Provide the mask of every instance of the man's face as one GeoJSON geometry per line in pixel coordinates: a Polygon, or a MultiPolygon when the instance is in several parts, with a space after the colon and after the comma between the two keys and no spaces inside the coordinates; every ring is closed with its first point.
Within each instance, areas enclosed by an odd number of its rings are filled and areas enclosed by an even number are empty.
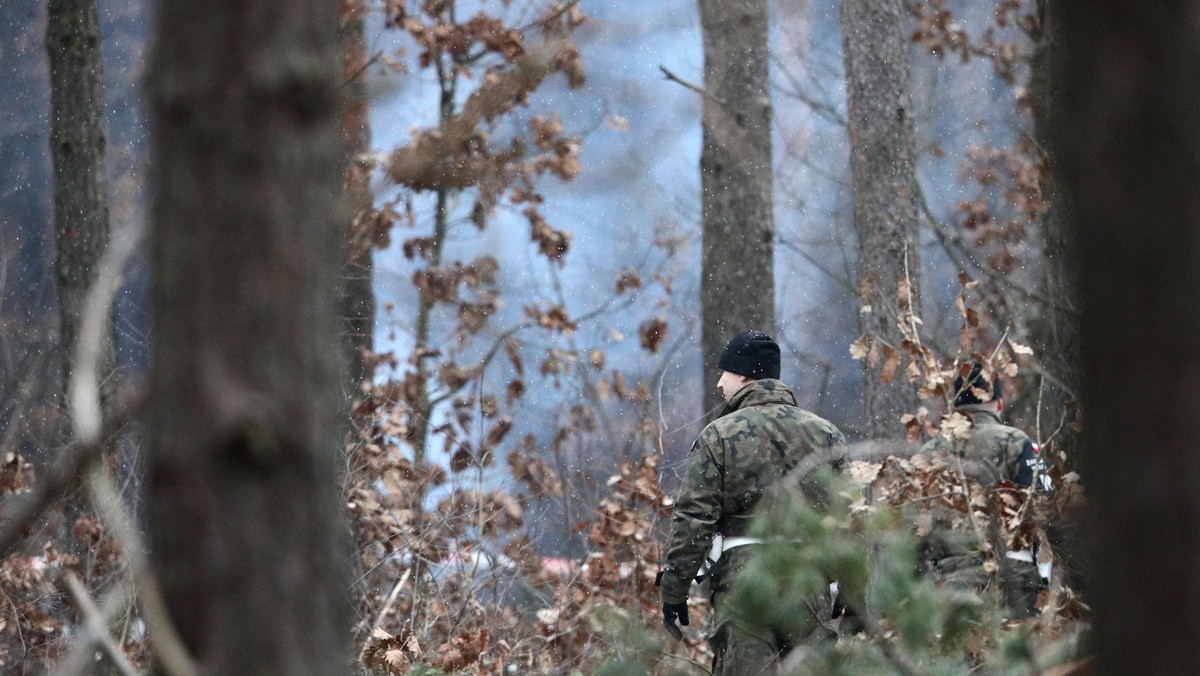
{"type": "Polygon", "coordinates": [[[727,403],[741,388],[753,381],[748,377],[722,370],[717,385],[719,391],[727,403]]]}

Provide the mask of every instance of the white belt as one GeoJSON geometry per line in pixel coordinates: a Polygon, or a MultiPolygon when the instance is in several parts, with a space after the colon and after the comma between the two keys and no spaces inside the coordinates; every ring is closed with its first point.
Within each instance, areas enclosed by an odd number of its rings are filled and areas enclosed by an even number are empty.
{"type": "Polygon", "coordinates": [[[720,559],[723,552],[739,547],[752,544],[761,544],[765,542],[763,539],[759,538],[740,536],[732,537],[725,537],[719,533],[714,535],[711,548],[707,558],[710,566],[720,559]]]}
{"type": "Polygon", "coordinates": [[[752,544],[761,544],[766,541],[760,538],[743,536],[725,537],[718,533],[714,535],[711,547],[704,563],[704,568],[710,570],[721,557],[724,552],[740,547],[752,544]]]}
{"type": "Polygon", "coordinates": [[[1034,559],[1032,551],[1028,550],[1020,550],[1018,551],[1009,551],[1005,553],[1006,558],[1030,563],[1034,563],[1034,559]]]}
{"type": "MultiPolygon", "coordinates": [[[[738,547],[753,544],[762,544],[766,542],[764,539],[744,536],[731,537],[727,538],[718,533],[714,536],[712,545],[709,554],[704,563],[704,572],[699,579],[703,579],[721,557],[722,553],[738,547]]],[[[836,599],[839,591],[838,581],[834,581],[829,584],[831,599],[836,599]]]]}
{"type": "MultiPolygon", "coordinates": [[[[720,551],[723,552],[739,547],[751,544],[763,544],[765,540],[758,538],[741,536],[724,538],[718,535],[720,544],[720,551]]],[[[713,543],[716,544],[716,538],[713,543]]]]}
{"type": "Polygon", "coordinates": [[[1010,551],[1006,552],[1005,556],[1009,559],[1031,563],[1036,563],[1039,576],[1045,580],[1049,580],[1052,572],[1052,562],[1041,563],[1036,561],[1032,551],[1027,549],[1026,550],[1010,551]]]}

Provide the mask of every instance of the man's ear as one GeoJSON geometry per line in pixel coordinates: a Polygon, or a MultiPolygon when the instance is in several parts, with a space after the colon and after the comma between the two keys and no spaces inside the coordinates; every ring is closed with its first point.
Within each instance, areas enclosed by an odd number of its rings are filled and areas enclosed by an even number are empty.
{"type": "Polygon", "coordinates": [[[994,400],[996,407],[997,412],[1001,412],[1003,409],[1003,398],[998,398],[994,400]]]}

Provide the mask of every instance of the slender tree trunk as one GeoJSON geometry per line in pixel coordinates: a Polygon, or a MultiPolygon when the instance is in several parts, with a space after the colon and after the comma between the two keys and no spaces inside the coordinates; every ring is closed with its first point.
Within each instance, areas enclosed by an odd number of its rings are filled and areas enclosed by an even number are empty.
{"type": "MultiPolygon", "coordinates": [[[[51,88],[51,152],[54,169],[54,208],[56,228],[57,273],[59,290],[61,343],[64,351],[63,386],[68,386],[86,293],[98,273],[98,263],[109,242],[110,231],[105,164],[105,139],[99,26],[95,0],[49,0],[46,46],[49,57],[51,88]]],[[[111,336],[108,336],[101,373],[112,361],[111,336]]]]}
{"type": "Polygon", "coordinates": [[[158,24],[150,71],[155,137],[155,204],[151,242],[154,270],[151,394],[147,407],[150,531],[152,552],[170,610],[190,650],[209,674],[333,674],[350,673],[345,534],[337,485],[339,392],[338,277],[344,261],[343,154],[339,139],[337,22],[333,3],[311,0],[260,3],[165,0],[158,5],[158,24]]]}
{"type": "Polygon", "coordinates": [[[743,329],[758,329],[774,335],[774,243],[771,123],[772,113],[768,77],[768,3],[764,0],[699,0],[705,58],[703,116],[703,144],[700,164],[702,185],[702,276],[701,280],[702,348],[704,363],[704,411],[710,411],[723,403],[715,387],[717,358],[727,341],[743,329]]]}
{"type": "MultiPolygon", "coordinates": [[[[414,350],[418,391],[412,416],[413,462],[419,466],[427,460],[430,424],[437,404],[431,399],[430,382],[434,372],[430,368],[430,359],[427,353],[431,350],[433,313],[436,301],[432,294],[422,290],[418,294],[418,308],[414,332],[414,350]]],[[[434,273],[441,268],[443,251],[449,231],[450,201],[456,191],[440,184],[435,191],[434,229],[431,238],[427,270],[434,273]]],[[[439,93],[439,128],[445,131],[455,116],[456,96],[459,73],[456,64],[447,60],[437,62],[439,93]]],[[[452,26],[456,20],[455,15],[456,3],[452,1],[446,5],[446,22],[452,26]]]]}
{"type": "Polygon", "coordinates": [[[1094,612],[1097,674],[1200,674],[1200,643],[1183,639],[1200,621],[1200,455],[1196,450],[1196,422],[1200,417],[1200,399],[1193,390],[1200,366],[1200,178],[1200,1],[1186,0],[1148,5],[1126,0],[1062,0],[1064,118],[1061,163],[1071,198],[1071,232],[1080,264],[1083,395],[1088,416],[1081,456],[1091,509],[1092,585],[1088,596],[1094,612]]]}
{"type": "Polygon", "coordinates": [[[343,4],[339,37],[342,56],[342,86],[344,91],[343,127],[347,156],[346,192],[350,216],[347,229],[348,241],[342,302],[344,324],[342,344],[347,370],[347,393],[350,398],[355,396],[361,383],[372,375],[363,356],[373,349],[375,299],[372,284],[373,277],[372,230],[363,226],[372,215],[373,205],[369,168],[358,159],[370,150],[369,103],[367,93],[367,57],[363,16],[366,10],[363,0],[351,0],[343,4]]]}
{"type": "MultiPolygon", "coordinates": [[[[1051,304],[1039,308],[1038,315],[1032,324],[1035,354],[1047,377],[1041,415],[1043,429],[1038,430],[1039,437],[1044,438],[1052,433],[1062,416],[1064,402],[1077,398],[1079,389],[1079,330],[1076,303],[1077,291],[1068,260],[1068,246],[1066,228],[1068,204],[1058,168],[1051,165],[1051,173],[1045,188],[1047,210],[1040,221],[1042,291],[1051,304]]],[[[1059,0],[1038,0],[1039,27],[1033,32],[1034,50],[1030,90],[1037,145],[1050,156],[1056,155],[1055,146],[1063,124],[1056,74],[1053,69],[1055,51],[1060,48],[1056,13],[1048,9],[1059,0]]],[[[1024,416],[1032,421],[1036,416],[1024,416]]]]}
{"type": "MultiPolygon", "coordinates": [[[[903,279],[909,278],[913,312],[919,313],[919,256],[914,157],[914,123],[908,92],[908,57],[905,16],[900,0],[843,0],[842,19],[849,116],[850,154],[854,204],[854,219],[858,242],[857,276],[864,306],[871,308],[859,314],[863,333],[899,351],[903,338],[898,326],[901,308],[898,296],[903,279]]],[[[870,438],[892,438],[902,436],[901,415],[916,408],[916,392],[901,374],[883,384],[884,358],[864,363],[864,431],[870,438]]]]}

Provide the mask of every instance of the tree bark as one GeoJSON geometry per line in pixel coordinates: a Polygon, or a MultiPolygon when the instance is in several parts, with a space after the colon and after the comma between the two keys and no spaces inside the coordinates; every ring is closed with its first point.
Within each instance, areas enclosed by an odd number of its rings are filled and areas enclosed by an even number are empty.
{"type": "Polygon", "coordinates": [[[154,334],[147,413],[149,530],[153,557],[173,619],[206,674],[349,674],[348,559],[337,481],[341,373],[338,332],[340,274],[344,260],[343,158],[339,118],[337,21],[333,3],[311,0],[264,3],[161,1],[150,73],[154,117],[154,206],[152,236],[154,334]]]}
{"type": "Polygon", "coordinates": [[[364,356],[373,349],[375,298],[373,290],[373,229],[364,226],[372,216],[373,198],[370,188],[370,170],[360,158],[370,150],[369,102],[367,92],[367,56],[363,16],[366,10],[363,0],[351,0],[343,4],[339,36],[342,58],[342,86],[344,90],[343,130],[346,147],[346,193],[350,216],[347,230],[348,240],[342,300],[343,331],[342,340],[346,368],[346,386],[348,398],[355,396],[361,383],[372,376],[364,356]]]}
{"type": "MultiPolygon", "coordinates": [[[[95,0],[49,0],[46,45],[50,63],[51,116],[51,153],[54,170],[54,209],[56,229],[56,264],[59,292],[61,343],[63,351],[63,388],[69,384],[85,297],[98,272],[98,263],[109,243],[110,231],[105,160],[106,144],[99,27],[95,0]]],[[[109,334],[101,368],[102,374],[112,362],[112,343],[109,334]]]]}
{"type": "Polygon", "coordinates": [[[700,164],[702,195],[702,275],[701,282],[702,348],[704,363],[704,410],[709,412],[723,403],[716,389],[716,362],[723,347],[737,332],[752,328],[775,334],[774,299],[774,243],[771,123],[772,115],[768,78],[768,3],[764,0],[699,0],[704,48],[703,144],[700,164]]]}
{"type": "Polygon", "coordinates": [[[1196,451],[1196,420],[1200,419],[1200,399],[1190,390],[1200,373],[1200,266],[1200,97],[1200,2],[1190,0],[1148,5],[1139,2],[1062,0],[1064,116],[1061,163],[1071,198],[1071,231],[1080,266],[1083,395],[1088,414],[1081,458],[1091,512],[1091,586],[1088,597],[1094,613],[1097,673],[1183,674],[1200,672],[1200,644],[1179,638],[1200,620],[1200,509],[1200,455],[1196,451]]]}
{"type": "MultiPolygon", "coordinates": [[[[863,304],[871,309],[859,315],[863,333],[899,351],[903,337],[899,328],[901,305],[898,297],[903,279],[909,278],[913,312],[919,315],[919,256],[914,157],[914,124],[908,92],[908,61],[904,14],[901,0],[843,0],[842,19],[849,116],[850,156],[857,249],[857,276],[863,304]]],[[[864,433],[872,439],[903,437],[900,415],[917,408],[915,389],[899,374],[886,384],[881,379],[885,359],[863,365],[864,433]]]]}
{"type": "MultiPolygon", "coordinates": [[[[1042,410],[1043,429],[1038,431],[1039,438],[1051,434],[1061,418],[1064,403],[1077,397],[1079,389],[1079,331],[1076,301],[1078,291],[1068,259],[1067,214],[1069,207],[1062,185],[1061,171],[1052,165],[1049,179],[1044,188],[1047,210],[1040,220],[1039,229],[1041,250],[1042,290],[1049,303],[1038,308],[1032,324],[1035,354],[1039,363],[1049,376],[1042,410]]],[[[1040,149],[1052,157],[1058,155],[1055,148],[1063,123],[1057,75],[1054,71],[1055,52],[1061,48],[1056,14],[1051,7],[1059,0],[1039,0],[1037,4],[1039,21],[1031,36],[1034,43],[1034,56],[1031,66],[1030,96],[1034,122],[1034,136],[1040,149]]]]}

